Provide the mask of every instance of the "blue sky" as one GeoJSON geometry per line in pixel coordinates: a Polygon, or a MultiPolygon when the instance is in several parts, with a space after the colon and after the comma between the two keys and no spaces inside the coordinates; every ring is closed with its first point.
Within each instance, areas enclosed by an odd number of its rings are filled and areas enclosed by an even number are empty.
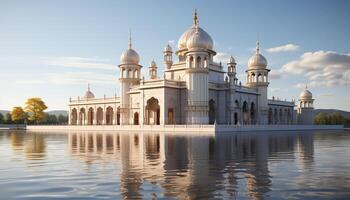
{"type": "Polygon", "coordinates": [[[218,54],[217,60],[221,60],[225,63],[228,55],[233,55],[237,61],[240,81],[245,82],[244,71],[257,39],[259,38],[263,55],[267,58],[271,72],[269,96],[276,96],[282,99],[297,99],[303,84],[308,83],[309,89],[314,93],[316,108],[336,108],[350,111],[350,47],[349,39],[350,1],[173,1],[17,1],[1,1],[0,2],[0,83],[0,109],[10,109],[14,106],[23,105],[26,99],[33,96],[41,96],[51,110],[67,108],[69,97],[75,98],[84,94],[89,82],[96,97],[111,96],[119,92],[117,80],[119,75],[117,66],[121,54],[126,48],[130,28],[132,30],[133,46],[140,55],[144,73],[147,78],[147,67],[153,58],[162,71],[162,50],[169,41],[175,49],[179,37],[192,23],[192,15],[194,8],[198,9],[199,23],[214,39],[214,48],[218,54]]]}

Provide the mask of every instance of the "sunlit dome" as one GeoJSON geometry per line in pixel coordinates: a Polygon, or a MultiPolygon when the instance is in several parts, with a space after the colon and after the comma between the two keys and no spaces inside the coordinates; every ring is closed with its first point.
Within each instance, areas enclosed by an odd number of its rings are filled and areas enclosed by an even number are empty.
{"type": "Polygon", "coordinates": [[[268,63],[267,62],[266,58],[262,55],[260,54],[259,50],[260,50],[259,46],[259,42],[257,42],[257,45],[255,54],[249,59],[248,64],[248,69],[266,69],[268,63]]]}
{"type": "Polygon", "coordinates": [[[312,94],[307,88],[306,86],[305,88],[300,94],[300,99],[312,99],[312,94]]]}
{"type": "Polygon", "coordinates": [[[178,49],[180,50],[185,49],[189,49],[189,47],[193,47],[196,46],[212,50],[213,48],[213,41],[211,37],[208,33],[198,26],[198,20],[197,13],[195,10],[194,17],[194,25],[184,32],[181,36],[178,41],[178,49]]]}
{"type": "Polygon", "coordinates": [[[90,91],[90,86],[88,83],[88,89],[85,94],[84,97],[86,99],[91,99],[95,98],[94,94],[90,91]]]}
{"type": "Polygon", "coordinates": [[[138,54],[133,48],[132,50],[132,46],[131,39],[129,39],[129,46],[127,50],[123,52],[120,58],[120,63],[123,64],[137,64],[135,65],[139,64],[140,59],[138,54]]]}

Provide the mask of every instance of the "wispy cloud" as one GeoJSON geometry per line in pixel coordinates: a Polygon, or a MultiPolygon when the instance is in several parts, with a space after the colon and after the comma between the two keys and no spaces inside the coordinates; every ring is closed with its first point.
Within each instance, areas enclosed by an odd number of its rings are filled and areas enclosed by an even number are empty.
{"type": "Polygon", "coordinates": [[[43,58],[42,61],[43,64],[51,66],[66,67],[75,68],[96,69],[112,70],[116,70],[117,65],[116,64],[112,64],[109,60],[105,59],[97,58],[77,57],[49,57],[47,58],[43,58]]]}
{"type": "Polygon", "coordinates": [[[219,63],[219,62],[226,63],[229,61],[230,55],[230,54],[222,52],[218,52],[213,58],[213,61],[219,63]]]}
{"type": "MultiPolygon", "coordinates": [[[[284,65],[282,68],[283,71],[290,74],[303,75],[309,80],[308,86],[315,87],[331,87],[341,85],[350,85],[350,54],[343,54],[335,52],[329,51],[318,51],[314,52],[306,52],[297,60],[292,61],[284,65]]],[[[297,87],[301,87],[301,84],[298,84],[297,87]]]]}
{"type": "Polygon", "coordinates": [[[290,44],[292,43],[284,45],[279,46],[266,49],[267,52],[273,53],[282,52],[295,51],[299,49],[299,46],[294,44],[290,44]]]}
{"type": "Polygon", "coordinates": [[[335,96],[334,93],[323,93],[318,95],[320,97],[334,97],[335,96]]]}
{"type": "Polygon", "coordinates": [[[269,78],[272,79],[280,79],[284,77],[283,72],[282,70],[278,69],[272,69],[269,73],[269,78]]]}
{"type": "Polygon", "coordinates": [[[168,40],[168,44],[172,46],[175,45],[175,40],[168,40]]]}
{"type": "Polygon", "coordinates": [[[84,85],[88,83],[95,84],[104,85],[108,85],[115,84],[115,79],[116,81],[117,77],[114,73],[113,75],[108,74],[104,74],[92,72],[68,72],[66,73],[54,73],[48,74],[47,79],[48,82],[53,84],[62,85],[84,85]]]}

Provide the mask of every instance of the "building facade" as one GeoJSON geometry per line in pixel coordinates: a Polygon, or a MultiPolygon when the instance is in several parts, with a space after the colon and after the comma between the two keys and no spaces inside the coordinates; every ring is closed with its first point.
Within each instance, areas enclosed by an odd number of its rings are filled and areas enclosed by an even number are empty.
{"type": "Polygon", "coordinates": [[[199,26],[196,11],[193,18],[193,25],[181,35],[175,54],[177,61],[173,59],[173,48],[168,44],[164,49],[164,73],[159,77],[157,63],[153,60],[148,67],[149,78],[145,79],[141,74],[142,66],[137,52],[133,49],[131,38],[127,49],[121,54],[119,67],[120,73],[119,81],[120,87],[120,96],[96,98],[89,88],[84,97],[69,101],[69,125],[139,125],[190,124],[232,124],[236,125],[255,124],[279,124],[312,123],[313,111],[313,99],[306,95],[301,97],[298,111],[294,111],[295,101],[282,101],[274,98],[268,99],[269,74],[268,63],[265,57],[260,52],[258,41],[255,52],[249,60],[246,72],[246,84],[241,84],[236,75],[236,60],[231,55],[226,68],[220,63],[213,62],[213,58],[216,54],[211,36],[199,26]]]}

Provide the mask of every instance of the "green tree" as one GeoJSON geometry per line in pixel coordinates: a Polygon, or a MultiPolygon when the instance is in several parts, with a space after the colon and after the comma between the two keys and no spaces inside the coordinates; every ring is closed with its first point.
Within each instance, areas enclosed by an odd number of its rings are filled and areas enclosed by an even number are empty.
{"type": "Polygon", "coordinates": [[[68,116],[65,116],[61,114],[58,116],[58,124],[67,124],[68,122],[68,116]]]}
{"type": "Polygon", "coordinates": [[[327,115],[324,113],[318,113],[315,117],[314,119],[314,123],[318,125],[323,125],[327,124],[327,115]]]}
{"type": "Polygon", "coordinates": [[[5,121],[4,116],[1,112],[0,114],[0,124],[3,124],[5,121]]]}
{"type": "Polygon", "coordinates": [[[37,124],[40,122],[42,122],[44,120],[45,116],[44,110],[48,109],[44,102],[41,98],[28,98],[26,102],[25,110],[28,114],[28,119],[34,123],[37,124]]]}
{"type": "Polygon", "coordinates": [[[11,118],[14,123],[24,123],[24,122],[26,118],[26,114],[23,109],[22,107],[13,107],[12,111],[11,112],[11,118]]]}
{"type": "Polygon", "coordinates": [[[11,119],[11,114],[9,113],[7,113],[5,119],[5,124],[13,124],[12,117],[11,119]]]}
{"type": "Polygon", "coordinates": [[[51,124],[49,125],[57,124],[58,122],[56,115],[51,115],[47,113],[45,113],[45,118],[43,122],[45,124],[51,124]]]}

